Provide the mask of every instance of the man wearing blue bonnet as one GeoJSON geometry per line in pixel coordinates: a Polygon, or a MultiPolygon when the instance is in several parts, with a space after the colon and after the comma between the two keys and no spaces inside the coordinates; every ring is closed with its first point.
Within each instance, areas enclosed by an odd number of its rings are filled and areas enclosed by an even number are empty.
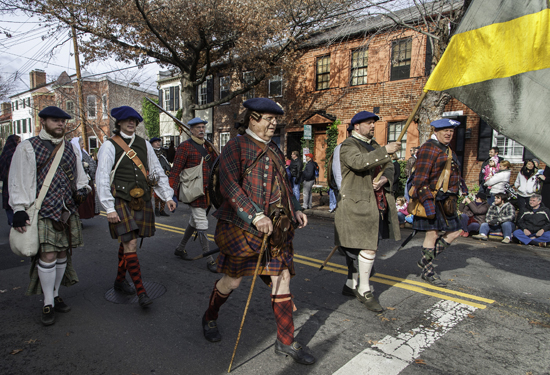
{"type": "Polygon", "coordinates": [[[64,139],[66,120],[72,117],[58,107],[50,106],[39,112],[40,122],[42,128],[38,136],[23,141],[17,148],[13,156],[9,177],[9,203],[14,212],[13,228],[20,232],[26,232],[26,225],[30,224],[28,214],[24,211],[35,202],[57,153],[62,152],[61,160],[58,164],[39,213],[38,224],[40,248],[37,255],[33,259],[31,269],[31,282],[27,291],[27,295],[44,293],[44,303],[41,320],[44,325],[54,324],[55,320],[54,312],[66,313],[72,309],[59,296],[60,285],[71,286],[79,281],[71,261],[71,248],[83,245],[81,227],[78,211],[78,204],[82,203],[91,189],[86,174],[83,169],[79,150],[64,139]]]}
{"type": "Polygon", "coordinates": [[[96,174],[96,183],[100,201],[107,213],[111,238],[119,240],[117,276],[114,283],[114,289],[119,292],[130,295],[137,293],[140,306],[144,308],[152,303],[143,285],[139,260],[137,254],[137,238],[152,237],[155,231],[155,222],[151,200],[152,189],[161,199],[166,201],[171,212],[175,209],[175,203],[172,199],[173,191],[169,186],[167,177],[150,143],[135,134],[138,125],[143,119],[139,113],[129,106],[123,106],[112,109],[111,114],[115,121],[114,136],[102,145],[98,154],[98,168],[96,174]],[[135,292],[127,282],[125,277],[127,270],[135,286],[135,292]]]}
{"type": "Polygon", "coordinates": [[[352,134],[341,145],[339,152],[340,161],[341,187],[337,198],[338,204],[335,219],[335,245],[340,247],[345,251],[348,270],[348,277],[341,294],[356,297],[368,309],[376,313],[384,310],[373,293],[369,280],[378,248],[378,239],[385,238],[401,239],[395,202],[391,193],[394,171],[390,156],[401,148],[401,143],[393,142],[381,147],[374,139],[375,122],[379,120],[379,115],[366,111],[361,111],[352,118],[348,130],[352,134]],[[375,181],[380,173],[380,179],[375,181]]]}
{"type": "Polygon", "coordinates": [[[467,194],[468,190],[460,172],[460,166],[456,154],[449,148],[455,129],[460,123],[454,120],[445,118],[431,122],[432,132],[431,138],[420,147],[417,154],[416,167],[414,174],[410,196],[419,200],[426,212],[426,217],[414,216],[413,229],[427,232],[422,247],[422,257],[416,264],[422,269],[421,278],[431,284],[441,287],[446,287],[446,283],[436,274],[432,261],[454,241],[461,234],[461,225],[457,209],[457,199],[460,194],[467,194]],[[441,187],[435,191],[441,176],[442,180],[441,187]],[[437,235],[441,231],[446,232],[441,236],[437,235]],[[446,170],[450,172],[444,174],[446,170]]]}

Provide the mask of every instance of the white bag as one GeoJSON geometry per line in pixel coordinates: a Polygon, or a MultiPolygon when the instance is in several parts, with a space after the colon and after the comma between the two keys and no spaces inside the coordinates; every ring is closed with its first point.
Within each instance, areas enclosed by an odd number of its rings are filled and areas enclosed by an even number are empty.
{"type": "Polygon", "coordinates": [[[203,175],[203,171],[202,171],[204,159],[203,157],[200,164],[194,167],[183,170],[180,175],[179,194],[180,200],[184,203],[190,203],[200,197],[204,196],[203,175]]]}
{"type": "Polygon", "coordinates": [[[28,257],[36,255],[40,247],[38,228],[38,215],[43,201],[47,193],[56,170],[57,170],[59,163],[64,152],[64,140],[54,158],[36,201],[25,210],[29,217],[30,225],[27,225],[25,233],[20,233],[12,227],[10,231],[9,239],[10,247],[15,254],[24,257],[28,257]]]}

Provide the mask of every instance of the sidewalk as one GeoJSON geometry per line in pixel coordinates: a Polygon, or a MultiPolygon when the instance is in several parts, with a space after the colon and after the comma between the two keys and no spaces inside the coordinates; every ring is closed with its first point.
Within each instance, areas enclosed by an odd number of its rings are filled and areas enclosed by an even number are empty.
{"type": "MultiPolygon", "coordinates": [[[[308,216],[320,217],[333,220],[335,219],[335,212],[333,213],[329,212],[328,194],[324,193],[323,192],[322,199],[320,193],[313,193],[312,204],[312,209],[304,210],[304,213],[308,216]]],[[[488,241],[483,241],[474,239],[470,236],[466,238],[462,237],[458,237],[462,240],[467,240],[482,243],[499,243],[503,238],[502,236],[488,235],[488,241]]],[[[545,247],[541,247],[537,245],[526,245],[519,243],[512,242],[508,245],[513,245],[517,246],[534,247],[541,250],[550,250],[550,243],[545,247]]],[[[403,229],[410,230],[412,226],[408,225],[403,229]]],[[[300,201],[302,204],[302,196],[300,201]]]]}

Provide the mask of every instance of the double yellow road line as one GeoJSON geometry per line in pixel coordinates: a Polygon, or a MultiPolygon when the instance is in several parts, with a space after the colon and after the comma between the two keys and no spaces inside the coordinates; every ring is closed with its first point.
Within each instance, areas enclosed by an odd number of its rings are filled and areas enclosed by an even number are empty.
{"type": "MultiPolygon", "coordinates": [[[[427,283],[376,273],[369,281],[376,282],[438,298],[465,304],[471,306],[481,309],[485,309],[490,304],[496,302],[493,300],[465,293],[444,288],[437,287],[427,283]]],[[[318,269],[324,261],[296,254],[293,259],[297,263],[307,265],[318,269]]],[[[328,262],[323,270],[347,275],[347,266],[340,265],[335,263],[328,262]]],[[[185,233],[184,229],[156,222],[154,227],[166,231],[181,234],[185,233]]],[[[214,236],[207,233],[207,237],[210,241],[214,241],[214,236]]],[[[101,212],[101,216],[106,216],[106,212],[101,212]]]]}
{"type": "MultiPolygon", "coordinates": [[[[377,273],[369,280],[380,283],[438,298],[458,302],[481,309],[485,309],[487,305],[496,302],[493,300],[449,289],[437,287],[427,283],[377,273]]],[[[294,262],[318,268],[322,265],[323,261],[316,259],[295,254],[294,262]]],[[[329,262],[323,269],[324,270],[348,275],[347,266],[337,264],[329,262]]]]}

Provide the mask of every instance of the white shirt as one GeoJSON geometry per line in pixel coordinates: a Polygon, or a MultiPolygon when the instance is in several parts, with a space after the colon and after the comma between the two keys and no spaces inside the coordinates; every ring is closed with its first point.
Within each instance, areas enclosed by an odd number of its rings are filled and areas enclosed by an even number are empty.
{"type": "MultiPolygon", "coordinates": [[[[11,163],[8,183],[9,195],[9,205],[13,208],[13,212],[24,211],[37,199],[37,182],[36,157],[34,149],[30,141],[26,140],[19,144],[15,152],[11,163]]],[[[77,150],[72,143],[68,144],[73,147],[76,158],[76,166],[77,170],[76,177],[76,183],[77,189],[86,188],[88,192],[92,190],[88,183],[88,179],[83,167],[78,148],[77,150]]]]}
{"type": "MultiPolygon", "coordinates": [[[[103,143],[98,153],[98,165],[95,178],[98,196],[102,205],[108,214],[115,211],[115,198],[112,196],[110,186],[110,173],[117,161],[115,161],[116,152],[115,147],[112,142],[108,141],[103,143]]],[[[163,170],[151,144],[146,141],[147,153],[147,158],[149,169],[149,173],[159,177],[158,183],[154,188],[155,193],[159,196],[161,200],[166,201],[172,200],[175,192],[170,187],[168,178],[163,170]]],[[[135,139],[135,134],[129,136],[122,132],[120,132],[121,137],[127,139],[135,139]]]]}
{"type": "Polygon", "coordinates": [[[341,173],[340,154],[340,150],[342,143],[341,143],[337,145],[333,151],[332,172],[334,176],[335,181],[339,190],[341,189],[342,174],[341,173]]]}

